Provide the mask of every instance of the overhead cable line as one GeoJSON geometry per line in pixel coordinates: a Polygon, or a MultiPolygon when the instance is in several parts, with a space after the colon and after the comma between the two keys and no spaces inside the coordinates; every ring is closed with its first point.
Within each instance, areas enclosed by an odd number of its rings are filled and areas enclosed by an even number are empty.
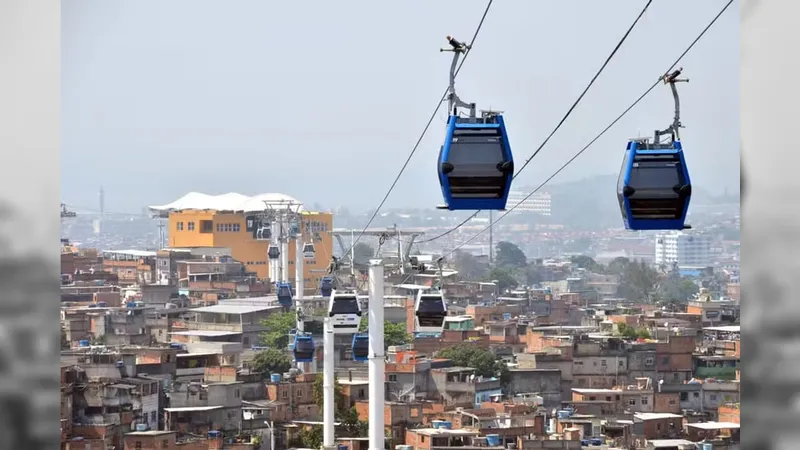
{"type": "MultiPolygon", "coordinates": [[[[443,258],[451,255],[458,250],[469,243],[488,230],[527,200],[554,178],[598,140],[620,120],[648,95],[663,81],[663,76],[657,79],[652,85],[585,146],[535,189],[512,207],[506,211],[499,217],[477,233],[465,241],[464,241],[442,256],[443,258]]],[[[729,0],[721,10],[691,43],[669,67],[664,73],[668,73],[672,71],[685,56],[717,21],[733,2],[733,0],[729,0]]]]}
{"type": "MultiPolygon", "coordinates": [[[[640,12],[608,56],[581,93],[555,127],[545,139],[514,175],[512,181],[518,177],[519,175],[541,151],[550,140],[566,121],[591,88],[602,73],[620,49],[638,23],[650,6],[653,0],[648,0],[640,12]]],[[[419,241],[417,243],[425,243],[437,240],[452,233],[467,223],[478,215],[482,210],[478,210],[464,220],[453,228],[442,233],[432,238],[419,241]]]]}
{"type": "MultiPolygon", "coordinates": [[[[352,252],[355,246],[367,231],[369,227],[377,216],[398,182],[424,138],[433,122],[437,116],[442,104],[447,98],[449,91],[449,85],[430,117],[422,132],[389,189],[360,233],[352,243],[350,247],[342,256],[342,257],[352,252]]],[[[490,9],[494,0],[489,0],[477,27],[470,42],[468,50],[465,53],[455,73],[459,73],[471,51],[484,23],[490,9]]]]}

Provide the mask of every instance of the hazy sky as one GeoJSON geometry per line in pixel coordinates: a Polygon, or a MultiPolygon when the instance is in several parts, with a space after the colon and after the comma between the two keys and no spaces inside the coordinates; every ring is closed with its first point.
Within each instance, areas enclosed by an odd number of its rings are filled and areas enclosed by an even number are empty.
{"type": "MultiPolygon", "coordinates": [[[[446,86],[450,54],[438,53],[449,33],[468,41],[481,17],[486,1],[435,2],[430,0],[329,2],[318,0],[284,2],[187,0],[71,0],[63,2],[63,104],[62,198],[70,205],[97,208],[99,186],[105,186],[107,211],[138,211],[142,206],[169,202],[190,191],[251,194],[281,191],[308,203],[368,209],[378,204],[411,149],[446,86]]],[[[644,5],[644,0],[591,1],[587,0],[497,0],[457,83],[459,96],[484,108],[504,109],[511,143],[518,161],[524,161],[552,130],[644,5]]],[[[538,185],[636,99],[674,60],[723,6],[726,0],[656,0],[624,46],[565,125],[518,179],[517,186],[538,185]]],[[[681,63],[692,82],[680,85],[684,125],[682,138],[695,185],[713,193],[739,189],[739,6],[737,1],[681,63]]],[[[626,139],[668,126],[673,115],[669,87],[658,88],[553,182],[618,172],[626,139]]],[[[435,163],[446,117],[443,109],[385,207],[432,206],[441,203],[435,163]]]]}

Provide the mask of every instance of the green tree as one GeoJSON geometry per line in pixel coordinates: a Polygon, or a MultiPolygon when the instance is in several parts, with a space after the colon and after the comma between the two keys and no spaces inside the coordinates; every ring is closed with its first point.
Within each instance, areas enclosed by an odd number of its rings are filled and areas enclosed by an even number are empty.
{"type": "Polygon", "coordinates": [[[498,290],[502,293],[509,289],[513,289],[517,287],[519,283],[512,272],[510,268],[502,267],[494,267],[486,277],[487,282],[497,280],[498,290]]]}
{"type": "Polygon", "coordinates": [[[630,301],[635,302],[639,302],[648,301],[654,290],[658,277],[658,273],[643,261],[634,261],[626,264],[621,276],[618,294],[630,301]]]}
{"type": "Polygon", "coordinates": [[[265,379],[270,373],[284,373],[291,369],[292,361],[285,351],[280,350],[276,348],[270,348],[257,353],[251,363],[252,370],[264,374],[265,379]]]}
{"type": "MultiPolygon", "coordinates": [[[[398,346],[407,344],[412,341],[412,336],[407,331],[405,323],[395,323],[388,321],[384,321],[384,344],[386,349],[390,346],[398,346]]],[[[368,315],[362,315],[359,327],[359,332],[364,332],[368,331],[368,315]]]]}
{"type": "Polygon", "coordinates": [[[268,347],[278,349],[284,349],[288,348],[289,340],[289,332],[296,327],[297,319],[296,313],[292,311],[286,312],[275,312],[261,322],[267,331],[263,332],[260,337],[262,344],[268,347]]]}
{"type": "Polygon", "coordinates": [[[474,368],[476,375],[487,377],[498,377],[503,385],[508,383],[510,376],[507,365],[503,361],[499,360],[489,351],[476,346],[462,343],[440,350],[436,356],[440,358],[444,358],[452,360],[455,365],[474,368]]]}
{"type": "MultiPolygon", "coordinates": [[[[347,400],[341,386],[337,380],[334,381],[334,393],[336,406],[335,409],[336,416],[339,417],[346,412],[348,408],[345,407],[347,400]]],[[[320,373],[315,379],[312,392],[314,402],[322,411],[324,407],[323,384],[323,377],[320,373]]]]}
{"type": "Polygon", "coordinates": [[[354,406],[342,412],[339,419],[343,435],[347,437],[366,437],[368,433],[368,423],[360,420],[355,406],[354,406]]]}
{"type": "Polygon", "coordinates": [[[544,281],[547,281],[545,276],[546,272],[546,268],[541,264],[537,260],[533,262],[529,263],[525,270],[525,281],[528,286],[534,286],[544,281]]]}
{"type": "Polygon", "coordinates": [[[478,280],[484,278],[488,270],[487,266],[479,261],[471,254],[460,250],[453,253],[453,265],[463,280],[478,280]]]}
{"type": "Polygon", "coordinates": [[[315,425],[313,426],[300,428],[292,445],[294,447],[314,449],[321,448],[323,441],[323,427],[320,425],[315,425]]]}
{"type": "Polygon", "coordinates": [[[362,242],[358,242],[353,248],[353,257],[355,263],[360,264],[368,264],[370,259],[372,259],[375,255],[375,249],[370,245],[366,243],[362,242]]]}
{"type": "Polygon", "coordinates": [[[496,253],[495,262],[498,267],[502,267],[525,268],[527,265],[527,258],[523,251],[516,245],[507,241],[500,241],[496,246],[496,253]]]}
{"type": "Polygon", "coordinates": [[[588,256],[584,255],[577,255],[570,258],[572,264],[579,268],[585,269],[591,272],[598,273],[603,273],[605,268],[600,264],[599,264],[592,258],[588,256]]]}
{"type": "Polygon", "coordinates": [[[624,257],[617,257],[612,260],[608,265],[607,271],[611,274],[622,275],[629,264],[631,263],[629,259],[624,257]]]}
{"type": "Polygon", "coordinates": [[[646,339],[650,339],[650,334],[648,330],[643,328],[638,328],[630,326],[624,323],[619,323],[617,326],[618,333],[623,337],[630,339],[640,339],[638,338],[646,339]]]}

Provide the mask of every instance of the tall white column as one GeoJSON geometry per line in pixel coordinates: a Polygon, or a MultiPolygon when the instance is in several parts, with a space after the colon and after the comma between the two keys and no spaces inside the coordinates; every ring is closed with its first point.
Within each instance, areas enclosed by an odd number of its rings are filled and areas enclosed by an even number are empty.
{"type": "Polygon", "coordinates": [[[369,268],[369,296],[368,311],[369,355],[368,363],[369,385],[369,450],[384,450],[385,436],[384,411],[385,405],[385,376],[384,333],[384,269],[381,260],[371,260],[369,268]]]}
{"type": "MultiPolygon", "coordinates": [[[[275,283],[281,281],[280,276],[279,265],[279,259],[269,259],[270,275],[270,282],[275,283]]],[[[279,224],[276,220],[271,223],[271,237],[269,243],[269,247],[275,246],[280,249],[278,238],[280,231],[279,224]]]]}
{"type": "Polygon", "coordinates": [[[332,324],[330,318],[324,318],[323,349],[324,360],[323,373],[323,449],[331,449],[335,448],[335,396],[334,387],[335,383],[334,360],[334,337],[332,324]]]}
{"type": "Polygon", "coordinates": [[[289,247],[288,238],[284,238],[281,243],[281,281],[285,282],[289,282],[289,247]]]}
{"type": "MultiPolygon", "coordinates": [[[[303,251],[304,243],[300,236],[295,237],[296,248],[295,269],[296,267],[295,281],[295,296],[298,300],[304,296],[304,256],[303,251]]],[[[296,301],[296,305],[300,303],[296,301]]]]}

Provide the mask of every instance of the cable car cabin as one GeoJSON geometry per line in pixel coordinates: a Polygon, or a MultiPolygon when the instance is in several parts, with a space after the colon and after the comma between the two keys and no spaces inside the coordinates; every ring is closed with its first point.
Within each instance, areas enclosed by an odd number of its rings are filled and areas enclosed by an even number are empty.
{"type": "Polygon", "coordinates": [[[415,307],[415,331],[422,333],[441,333],[444,328],[445,319],[447,315],[447,310],[445,301],[441,293],[427,292],[420,291],[418,294],[415,307]]]}
{"type": "Polygon", "coordinates": [[[445,142],[441,149],[438,164],[439,179],[445,203],[442,209],[457,210],[505,210],[514,171],[513,159],[502,115],[493,115],[483,118],[466,118],[455,116],[449,117],[445,142]]]}
{"type": "Polygon", "coordinates": [[[268,258],[271,260],[277,260],[280,256],[280,252],[281,254],[279,247],[274,245],[270,245],[268,248],[268,258]]]}
{"type": "Polygon", "coordinates": [[[333,287],[333,278],[328,276],[321,278],[319,288],[321,296],[326,298],[331,296],[332,291],[333,287]]]}
{"type": "Polygon", "coordinates": [[[291,284],[287,283],[277,283],[276,286],[278,301],[281,306],[288,308],[292,306],[293,302],[293,295],[292,288],[291,284]]]}
{"type": "Polygon", "coordinates": [[[315,248],[313,243],[305,243],[303,247],[303,255],[305,259],[313,259],[315,255],[315,248]]]}
{"type": "Polygon", "coordinates": [[[682,230],[690,227],[685,222],[691,195],[691,184],[680,141],[664,144],[655,144],[633,140],[628,143],[618,183],[618,199],[626,228],[630,230],[682,230]]]}
{"type": "Polygon", "coordinates": [[[297,334],[294,339],[293,352],[295,361],[299,363],[305,363],[312,362],[314,358],[315,345],[311,335],[304,334],[297,334]]]}
{"type": "Polygon", "coordinates": [[[354,361],[368,361],[369,345],[369,338],[367,334],[362,333],[358,333],[353,335],[352,346],[352,353],[354,361]]]}
{"type": "Polygon", "coordinates": [[[329,302],[329,308],[328,312],[331,319],[334,334],[350,334],[357,333],[360,323],[362,312],[356,294],[351,292],[339,292],[332,290],[329,302]]]}

